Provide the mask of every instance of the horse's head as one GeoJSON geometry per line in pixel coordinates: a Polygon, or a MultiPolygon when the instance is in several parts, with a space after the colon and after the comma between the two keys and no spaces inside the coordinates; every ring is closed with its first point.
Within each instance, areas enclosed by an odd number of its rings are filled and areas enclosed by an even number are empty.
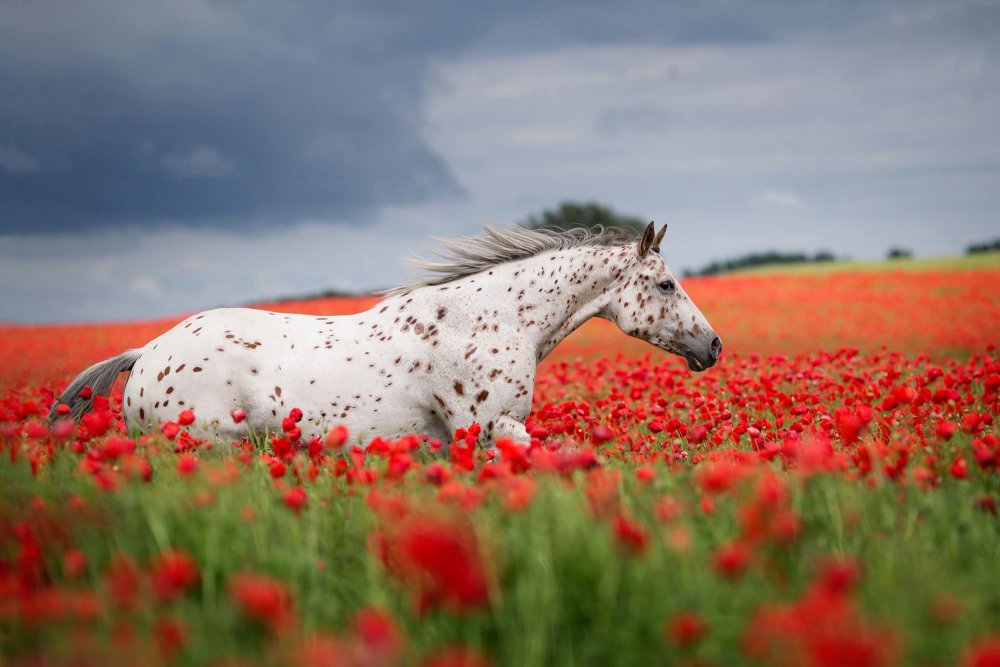
{"type": "Polygon", "coordinates": [[[611,300],[607,307],[607,314],[625,333],[644,340],[663,350],[682,356],[691,370],[702,371],[716,364],[722,350],[722,342],[703,315],[677,281],[659,253],[659,244],[666,230],[666,225],[656,234],[652,221],[634,247],[637,254],[629,269],[622,274],[613,290],[611,300]]]}

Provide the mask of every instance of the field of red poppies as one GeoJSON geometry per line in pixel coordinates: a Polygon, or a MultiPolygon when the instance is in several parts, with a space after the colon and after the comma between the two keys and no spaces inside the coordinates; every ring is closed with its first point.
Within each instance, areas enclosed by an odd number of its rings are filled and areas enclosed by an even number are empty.
{"type": "MultiPolygon", "coordinates": [[[[967,270],[829,272],[821,275],[739,275],[684,282],[727,345],[720,364],[703,375],[600,322],[591,322],[559,347],[539,370],[527,444],[480,445],[474,423],[459,431],[447,451],[429,451],[408,437],[357,448],[341,428],[314,442],[292,443],[297,411],[289,413],[287,432],[258,443],[200,443],[184,430],[198,416],[183,412],[157,437],[132,438],[121,428],[120,385],[79,424],[43,420],[54,397],[82,367],[150,339],[177,321],[59,326],[0,326],[0,665],[172,664],[338,666],[579,665],[1000,665],[1000,427],[1000,268],[967,270]]],[[[373,298],[268,304],[292,312],[341,313],[366,308],[373,298]]]]}

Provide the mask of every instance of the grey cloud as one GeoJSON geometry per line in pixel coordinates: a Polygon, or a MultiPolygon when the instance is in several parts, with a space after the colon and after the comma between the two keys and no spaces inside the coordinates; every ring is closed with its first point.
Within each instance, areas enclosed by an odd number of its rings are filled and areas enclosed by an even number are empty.
{"type": "Polygon", "coordinates": [[[301,216],[343,216],[383,204],[410,202],[457,194],[460,190],[442,160],[423,142],[414,109],[419,107],[423,66],[430,52],[412,59],[371,52],[366,42],[381,43],[390,38],[391,26],[373,25],[363,40],[351,33],[352,11],[274,7],[273,15],[259,5],[237,10],[210,3],[67,3],[60,12],[42,4],[4,3],[0,9],[0,89],[12,93],[0,101],[0,165],[0,232],[72,229],[81,224],[111,224],[125,220],[167,220],[191,224],[226,225],[264,219],[289,221],[301,216]],[[64,165],[59,171],[37,168],[48,163],[64,165]]]}
{"type": "Polygon", "coordinates": [[[218,178],[232,175],[234,171],[234,164],[215,148],[202,146],[183,153],[171,153],[163,158],[163,166],[170,173],[178,177],[187,178],[218,178]]]}
{"type": "Polygon", "coordinates": [[[595,129],[602,134],[615,135],[626,134],[632,132],[653,132],[661,130],[669,125],[676,117],[664,110],[651,105],[634,105],[636,106],[616,107],[607,109],[602,112],[595,123],[595,129]]]}
{"type": "Polygon", "coordinates": [[[565,199],[596,200],[671,224],[665,252],[677,270],[756,249],[828,250],[857,257],[876,257],[895,244],[925,255],[961,252],[963,245],[995,236],[1000,150],[994,123],[1000,108],[996,2],[786,2],[782,0],[681,2],[460,3],[455,0],[414,3],[219,3],[191,0],[157,3],[96,0],[84,3],[0,3],[0,282],[0,319],[55,320],[152,316],[336,287],[355,291],[390,286],[409,276],[398,258],[428,247],[425,237],[475,233],[483,221],[510,222],[565,199]]]}
{"type": "Polygon", "coordinates": [[[0,207],[0,232],[37,232],[134,221],[214,226],[287,223],[305,217],[356,219],[380,207],[460,196],[461,188],[445,162],[424,140],[421,113],[428,66],[471,47],[483,52],[548,49],[562,45],[650,42],[681,44],[760,43],[824,25],[861,23],[880,4],[752,2],[670,3],[634,0],[610,9],[604,2],[526,2],[469,3],[456,0],[372,3],[361,2],[217,3],[204,0],[153,1],[96,0],[85,3],[0,3],[0,207]]]}
{"type": "Polygon", "coordinates": [[[42,167],[41,163],[36,159],[18,149],[17,145],[11,142],[6,146],[0,145],[0,166],[9,173],[14,174],[39,171],[42,167]]]}
{"type": "Polygon", "coordinates": [[[0,321],[15,319],[22,321],[100,321],[144,317],[169,316],[193,310],[313,293],[330,287],[355,291],[391,286],[406,277],[406,266],[398,260],[423,243],[428,230],[421,222],[403,215],[388,221],[374,220],[365,228],[334,224],[295,223],[283,228],[247,234],[221,229],[160,228],[152,229],[135,227],[49,234],[45,237],[32,235],[0,236],[0,321]]]}

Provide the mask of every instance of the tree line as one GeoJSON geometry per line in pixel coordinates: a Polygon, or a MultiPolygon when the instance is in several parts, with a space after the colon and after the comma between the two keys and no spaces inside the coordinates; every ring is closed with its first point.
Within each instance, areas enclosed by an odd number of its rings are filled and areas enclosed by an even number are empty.
{"type": "MultiPolygon", "coordinates": [[[[553,209],[529,216],[521,225],[533,229],[543,228],[568,229],[576,227],[614,229],[640,234],[648,222],[645,218],[618,213],[609,207],[595,202],[565,202],[553,209]]],[[[839,259],[826,250],[812,254],[801,252],[761,251],[753,252],[730,259],[713,261],[699,269],[685,271],[684,276],[700,276],[713,275],[768,265],[830,262],[839,259]]],[[[969,245],[966,250],[967,255],[995,252],[1000,252],[1000,238],[990,241],[969,245]]],[[[888,260],[908,259],[913,257],[912,250],[893,246],[886,254],[888,260]]]]}
{"type": "MultiPolygon", "coordinates": [[[[649,221],[640,217],[621,214],[607,206],[593,202],[584,203],[564,202],[556,208],[530,216],[522,225],[531,229],[547,228],[564,230],[579,227],[593,230],[598,227],[606,229],[619,229],[625,232],[640,234],[649,221]]],[[[823,251],[813,254],[771,251],[752,253],[728,260],[714,261],[696,271],[685,271],[684,276],[698,276],[711,275],[772,264],[790,264],[810,262],[828,262],[836,259],[832,253],[823,251]]]]}

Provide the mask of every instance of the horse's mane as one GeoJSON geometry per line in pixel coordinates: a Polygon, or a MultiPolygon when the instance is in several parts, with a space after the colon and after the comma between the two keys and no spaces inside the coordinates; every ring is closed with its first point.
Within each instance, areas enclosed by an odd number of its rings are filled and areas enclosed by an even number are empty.
{"type": "Polygon", "coordinates": [[[533,257],[545,252],[582,247],[623,245],[634,240],[633,235],[619,229],[608,229],[598,226],[592,229],[581,228],[563,229],[553,228],[531,229],[520,227],[506,228],[493,225],[484,225],[484,234],[452,240],[434,237],[445,247],[443,251],[434,253],[443,261],[438,262],[414,261],[415,266],[429,274],[405,284],[383,291],[385,297],[402,296],[422,287],[441,285],[472,275],[501,264],[533,257]]]}

